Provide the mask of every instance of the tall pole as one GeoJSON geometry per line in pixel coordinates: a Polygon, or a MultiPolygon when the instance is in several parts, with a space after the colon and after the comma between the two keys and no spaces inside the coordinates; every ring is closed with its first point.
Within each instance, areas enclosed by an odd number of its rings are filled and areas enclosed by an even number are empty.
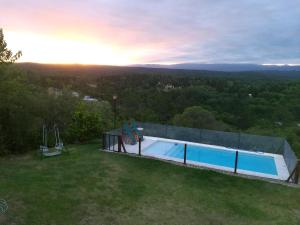
{"type": "Polygon", "coordinates": [[[298,160],[295,173],[295,178],[294,183],[297,184],[299,183],[299,175],[300,165],[300,161],[298,160]]]}
{"type": "Polygon", "coordinates": [[[238,151],[236,151],[235,158],[235,162],[234,173],[237,173],[238,161],[238,151]]]}
{"type": "Polygon", "coordinates": [[[141,156],[141,138],[139,138],[139,156],[141,156]]]}
{"type": "Polygon", "coordinates": [[[114,117],[114,123],[113,121],[114,125],[114,129],[116,129],[116,115],[117,111],[116,113],[116,107],[117,95],[114,95],[113,98],[113,103],[114,117]]]}
{"type": "Polygon", "coordinates": [[[184,164],[186,164],[186,154],[187,148],[187,144],[184,144],[184,164]]]}

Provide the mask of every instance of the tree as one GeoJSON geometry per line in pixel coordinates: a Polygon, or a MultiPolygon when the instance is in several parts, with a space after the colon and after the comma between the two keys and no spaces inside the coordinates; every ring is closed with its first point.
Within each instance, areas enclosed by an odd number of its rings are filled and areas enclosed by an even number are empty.
{"type": "Polygon", "coordinates": [[[3,30],[0,28],[0,155],[9,152],[14,152],[17,148],[20,152],[25,148],[27,144],[33,142],[33,135],[28,134],[34,126],[29,127],[26,125],[32,124],[30,106],[33,95],[29,86],[25,85],[23,80],[19,73],[6,70],[3,70],[3,65],[14,63],[22,54],[19,50],[15,55],[7,48],[7,44],[4,39],[3,30]]]}
{"type": "Polygon", "coordinates": [[[21,57],[22,53],[23,52],[19,51],[17,53],[13,54],[13,52],[7,48],[7,44],[5,40],[4,39],[3,29],[1,27],[0,32],[0,65],[13,63],[21,57]]]}
{"type": "Polygon", "coordinates": [[[6,70],[2,75],[6,78],[1,79],[0,86],[0,148],[0,155],[8,152],[15,153],[24,151],[30,149],[32,145],[37,144],[37,138],[39,134],[39,119],[36,114],[38,113],[35,109],[39,107],[36,104],[38,96],[33,87],[26,83],[26,77],[23,77],[21,73],[17,73],[16,71],[6,70]]]}
{"type": "Polygon", "coordinates": [[[203,128],[208,129],[223,130],[227,128],[227,127],[223,122],[217,121],[213,114],[209,111],[204,109],[200,106],[193,106],[185,109],[183,113],[175,115],[173,119],[173,124],[181,126],[183,126],[195,128],[203,128]]]}
{"type": "Polygon", "coordinates": [[[102,132],[112,127],[112,115],[111,107],[109,103],[105,101],[97,102],[85,102],[81,101],[76,107],[72,117],[72,121],[69,134],[71,138],[75,139],[76,141],[83,142],[93,138],[96,138],[100,136],[102,132]]]}

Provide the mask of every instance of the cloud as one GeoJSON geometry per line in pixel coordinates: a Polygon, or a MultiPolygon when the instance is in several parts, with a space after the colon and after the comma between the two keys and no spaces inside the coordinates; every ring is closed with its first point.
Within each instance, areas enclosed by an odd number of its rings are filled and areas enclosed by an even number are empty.
{"type": "Polygon", "coordinates": [[[22,1],[12,0],[4,0],[5,9],[1,8],[0,24],[4,24],[4,28],[11,30],[22,30],[51,35],[68,35],[88,38],[129,50],[143,53],[132,63],[173,62],[240,63],[289,63],[300,64],[300,0],[291,0],[287,1],[281,0],[214,0],[110,0],[64,1],[54,0],[50,1],[26,0],[22,1]]]}

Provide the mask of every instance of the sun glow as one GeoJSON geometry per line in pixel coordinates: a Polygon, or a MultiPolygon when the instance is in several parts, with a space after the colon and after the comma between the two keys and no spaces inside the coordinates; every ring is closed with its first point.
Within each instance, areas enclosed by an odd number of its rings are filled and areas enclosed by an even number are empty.
{"type": "Polygon", "coordinates": [[[117,65],[128,65],[136,62],[141,52],[126,49],[116,46],[112,46],[105,43],[101,43],[101,41],[82,37],[78,38],[66,37],[65,35],[57,36],[46,36],[32,33],[28,33],[9,31],[5,31],[5,37],[9,48],[15,51],[21,50],[23,54],[21,58],[20,62],[33,62],[44,63],[67,64],[94,64],[117,65]]]}

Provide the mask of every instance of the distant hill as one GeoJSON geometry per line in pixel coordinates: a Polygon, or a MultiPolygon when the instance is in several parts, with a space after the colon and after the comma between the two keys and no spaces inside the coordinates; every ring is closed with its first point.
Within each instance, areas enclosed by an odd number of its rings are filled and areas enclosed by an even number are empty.
{"type": "Polygon", "coordinates": [[[257,71],[300,71],[300,66],[292,66],[286,65],[280,66],[274,65],[270,65],[248,64],[194,64],[185,63],[181,64],[166,65],[156,64],[150,64],[132,65],[135,66],[151,68],[162,68],[175,69],[196,70],[218,71],[227,72],[236,72],[257,71]]]}
{"type": "Polygon", "coordinates": [[[195,76],[212,77],[222,77],[244,79],[249,80],[272,79],[300,79],[300,67],[296,66],[292,67],[288,66],[263,66],[246,64],[237,66],[234,63],[232,68],[229,64],[179,64],[170,66],[158,65],[146,65],[124,66],[85,65],[74,64],[64,65],[47,64],[27,63],[16,63],[15,66],[30,74],[51,75],[57,75],[77,77],[83,76],[94,77],[108,76],[137,75],[146,75],[144,74],[160,75],[195,76]],[[200,69],[200,65],[203,65],[203,69],[200,69]],[[235,71],[230,71],[234,68],[235,66],[235,71]],[[188,67],[190,69],[183,69],[188,67]]]}

